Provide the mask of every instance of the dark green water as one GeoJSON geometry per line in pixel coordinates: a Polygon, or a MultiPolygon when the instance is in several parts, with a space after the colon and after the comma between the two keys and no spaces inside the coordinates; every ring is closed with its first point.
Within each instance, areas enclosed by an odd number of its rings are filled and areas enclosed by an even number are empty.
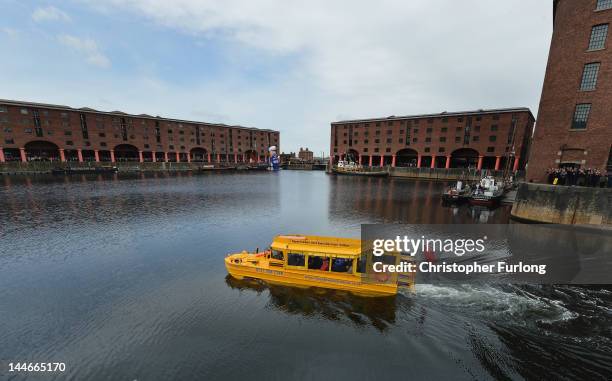
{"type": "Polygon", "coordinates": [[[163,379],[380,379],[612,379],[612,295],[608,289],[561,286],[449,286],[419,285],[415,294],[389,299],[368,299],[330,292],[301,291],[228,279],[222,260],[226,253],[266,247],[277,233],[298,233],[359,237],[361,223],[508,223],[509,209],[486,210],[442,207],[437,196],[444,185],[428,182],[327,176],[321,172],[283,172],[277,174],[137,175],[102,177],[0,177],[0,379],[148,380],[163,379]],[[34,375],[8,373],[7,362],[66,362],[65,373],[34,375]]]}

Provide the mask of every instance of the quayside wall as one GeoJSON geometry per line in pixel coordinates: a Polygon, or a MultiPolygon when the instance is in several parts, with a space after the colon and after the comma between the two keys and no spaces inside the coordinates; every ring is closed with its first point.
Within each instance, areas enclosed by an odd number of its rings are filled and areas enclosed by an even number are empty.
{"type": "MultiPolygon", "coordinates": [[[[81,163],[77,162],[63,163],[39,161],[41,162],[7,162],[0,164],[0,175],[44,173],[51,173],[52,169],[71,168],[75,169],[82,168],[109,167],[113,166],[118,168],[118,172],[156,171],[182,171],[197,170],[203,167],[212,165],[213,163],[190,162],[117,162],[113,163],[109,162],[100,163],[90,162],[85,162],[81,163]]],[[[236,167],[236,164],[230,163],[214,163],[215,167],[236,167]]]]}
{"type": "Polygon", "coordinates": [[[558,186],[545,184],[519,183],[515,201],[512,208],[511,215],[514,219],[542,223],[585,225],[592,227],[606,229],[612,229],[612,189],[608,188],[583,187],[579,186],[558,186]]]}

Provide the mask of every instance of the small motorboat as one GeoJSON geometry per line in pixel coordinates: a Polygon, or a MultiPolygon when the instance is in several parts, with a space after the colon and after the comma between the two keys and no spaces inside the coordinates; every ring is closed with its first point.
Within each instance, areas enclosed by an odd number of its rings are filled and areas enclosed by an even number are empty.
{"type": "Polygon", "coordinates": [[[470,205],[477,205],[489,207],[495,207],[499,205],[503,197],[504,191],[503,183],[490,176],[484,176],[472,191],[469,200],[470,205]]]}
{"type": "Polygon", "coordinates": [[[450,203],[460,203],[468,200],[471,194],[471,188],[468,184],[464,186],[462,180],[458,180],[455,185],[447,188],[442,194],[442,198],[443,202],[450,203]]]}

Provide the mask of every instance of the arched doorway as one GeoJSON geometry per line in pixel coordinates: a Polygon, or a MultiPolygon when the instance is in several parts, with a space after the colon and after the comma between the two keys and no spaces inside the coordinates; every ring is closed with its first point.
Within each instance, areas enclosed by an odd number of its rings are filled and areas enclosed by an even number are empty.
{"type": "Polygon", "coordinates": [[[254,150],[248,150],[244,153],[246,160],[246,162],[249,163],[256,163],[258,160],[258,156],[256,151],[254,150]]]}
{"type": "Polygon", "coordinates": [[[345,159],[346,161],[353,162],[357,163],[359,160],[359,154],[356,150],[352,149],[349,149],[347,152],[345,159]]]}
{"type": "Polygon", "coordinates": [[[139,153],[138,148],[132,145],[128,144],[120,144],[115,147],[114,150],[115,161],[119,162],[132,161],[139,161],[139,153]]]}
{"type": "Polygon", "coordinates": [[[58,146],[53,143],[46,141],[32,141],[25,145],[26,156],[28,161],[59,161],[60,159],[59,150],[58,146]]]}
{"type": "Polygon", "coordinates": [[[452,152],[451,157],[451,168],[464,168],[477,167],[479,154],[476,150],[469,148],[462,148],[456,150],[452,152]]]}
{"type": "Polygon", "coordinates": [[[208,161],[208,153],[204,148],[198,147],[197,147],[190,149],[192,150],[188,152],[191,157],[191,161],[208,161]]]}
{"type": "Polygon", "coordinates": [[[416,167],[418,159],[418,153],[415,149],[405,148],[400,150],[396,154],[396,167],[416,167]]]}

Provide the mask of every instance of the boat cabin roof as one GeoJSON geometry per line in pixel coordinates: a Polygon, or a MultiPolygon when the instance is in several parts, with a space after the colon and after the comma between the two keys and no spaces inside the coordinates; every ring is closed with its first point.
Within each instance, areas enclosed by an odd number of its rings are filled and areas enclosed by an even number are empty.
{"type": "Polygon", "coordinates": [[[361,240],[357,239],[316,236],[293,235],[279,235],[274,238],[271,248],[277,250],[285,250],[301,252],[306,252],[335,255],[336,254],[359,257],[361,253],[361,240]]]}

